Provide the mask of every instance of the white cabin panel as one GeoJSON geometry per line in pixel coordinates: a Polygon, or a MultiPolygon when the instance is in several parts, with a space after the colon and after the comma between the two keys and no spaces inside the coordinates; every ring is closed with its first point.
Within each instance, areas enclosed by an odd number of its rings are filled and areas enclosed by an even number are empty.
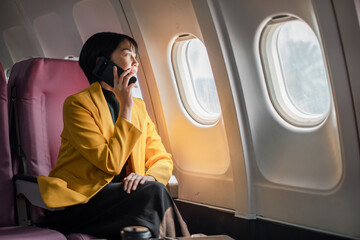
{"type": "Polygon", "coordinates": [[[134,32],[134,37],[138,40],[140,39],[146,49],[141,49],[139,53],[144,63],[144,56],[147,55],[150,66],[145,72],[149,89],[153,89],[151,93],[155,110],[159,129],[167,148],[173,155],[175,166],[175,175],[179,182],[179,198],[192,201],[233,209],[234,205],[233,180],[227,141],[224,124],[221,118],[215,125],[206,126],[196,123],[189,115],[182,104],[176,82],[171,60],[171,51],[175,40],[181,35],[190,34],[202,40],[202,36],[193,8],[191,1],[140,1],[123,1],[124,10],[129,16],[134,15],[132,20],[136,20],[138,26],[130,26],[134,32]],[[156,92],[158,92],[161,105],[157,104],[156,92]]]}
{"type": "MultiPolygon", "coordinates": [[[[236,66],[229,66],[229,72],[238,70],[238,79],[233,72],[231,81],[240,82],[238,91],[243,93],[243,98],[239,98],[238,106],[245,105],[246,112],[240,120],[239,125],[245,125],[243,132],[245,137],[251,138],[251,143],[247,142],[245,161],[250,172],[249,213],[254,213],[259,217],[347,236],[359,237],[359,206],[360,190],[358,186],[360,173],[359,148],[353,107],[345,60],[343,56],[341,43],[333,8],[331,1],[304,1],[292,0],[262,1],[215,1],[207,1],[213,13],[214,20],[217,24],[217,32],[221,37],[222,49],[235,59],[236,66]],[[316,34],[322,46],[328,72],[332,96],[331,108],[327,118],[315,127],[298,127],[288,123],[276,112],[270,100],[260,55],[260,37],[265,25],[271,18],[285,15],[295,16],[308,24],[316,34]]],[[[359,31],[358,27],[352,31],[359,31]]],[[[236,205],[243,204],[236,201],[236,205]]]]}

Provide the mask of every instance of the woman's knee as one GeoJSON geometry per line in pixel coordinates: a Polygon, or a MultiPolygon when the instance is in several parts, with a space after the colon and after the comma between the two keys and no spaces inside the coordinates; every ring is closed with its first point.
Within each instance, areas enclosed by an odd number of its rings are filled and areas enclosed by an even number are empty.
{"type": "Polygon", "coordinates": [[[166,188],[163,184],[156,181],[148,181],[144,183],[144,185],[148,185],[148,186],[156,189],[160,189],[162,190],[166,189],[166,188]]]}
{"type": "Polygon", "coordinates": [[[162,184],[158,182],[154,181],[147,181],[149,182],[145,182],[143,186],[152,194],[156,195],[158,194],[162,195],[167,192],[166,187],[162,184]]]}

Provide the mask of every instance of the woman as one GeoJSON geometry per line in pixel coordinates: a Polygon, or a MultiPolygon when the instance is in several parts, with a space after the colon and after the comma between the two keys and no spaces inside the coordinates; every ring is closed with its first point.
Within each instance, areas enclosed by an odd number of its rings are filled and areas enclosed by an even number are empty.
{"type": "Polygon", "coordinates": [[[65,207],[64,210],[47,212],[48,222],[51,227],[67,234],[77,232],[90,234],[99,237],[115,238],[120,236],[120,231],[124,226],[139,225],[148,227],[154,237],[172,237],[189,235],[186,225],[183,221],[165,187],[172,173],[173,167],[171,156],[166,151],[152,121],[148,115],[143,101],[132,97],[132,89],[137,87],[135,83],[128,84],[131,77],[135,76],[138,70],[137,51],[137,44],[131,37],[115,33],[106,32],[95,34],[87,40],[81,51],[79,63],[90,83],[90,87],[66,99],[63,108],[64,129],[61,135],[62,140],[56,165],[48,177],[40,176],[38,180],[42,197],[47,206],[53,208],[65,207]],[[96,77],[92,72],[97,62],[102,55],[126,71],[119,75],[116,68],[113,69],[114,81],[113,87],[96,77]]]}

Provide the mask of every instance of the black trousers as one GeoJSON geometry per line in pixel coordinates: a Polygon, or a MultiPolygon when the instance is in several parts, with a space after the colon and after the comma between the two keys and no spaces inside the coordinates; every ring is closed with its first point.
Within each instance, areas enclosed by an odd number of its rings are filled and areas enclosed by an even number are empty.
{"type": "Polygon", "coordinates": [[[85,204],[81,204],[65,208],[65,210],[47,212],[47,220],[50,227],[65,234],[76,233],[84,233],[98,237],[114,239],[120,239],[120,232],[123,227],[138,225],[148,227],[154,237],[162,237],[167,236],[171,237],[188,236],[189,232],[165,186],[157,182],[146,182],[142,185],[139,185],[136,191],[128,194],[123,190],[123,183],[111,183],[106,186],[85,204]]]}

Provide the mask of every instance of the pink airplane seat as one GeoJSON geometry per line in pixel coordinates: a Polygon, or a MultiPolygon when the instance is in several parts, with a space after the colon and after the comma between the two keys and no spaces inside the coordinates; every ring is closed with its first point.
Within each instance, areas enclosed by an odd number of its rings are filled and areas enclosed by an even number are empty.
{"type": "Polygon", "coordinates": [[[15,226],[14,205],[14,193],[12,164],[11,159],[9,137],[8,114],[7,85],[2,65],[0,63],[0,131],[0,196],[0,239],[13,240],[66,240],[65,236],[58,232],[53,230],[43,228],[23,226],[15,226]]]}
{"type": "Polygon", "coordinates": [[[61,141],[60,135],[63,128],[62,115],[62,109],[64,101],[67,97],[88,87],[89,83],[82,71],[77,61],[40,58],[33,58],[17,63],[13,66],[8,84],[8,97],[10,98],[14,87],[16,87],[17,108],[21,143],[23,151],[26,157],[28,172],[31,176],[47,175],[55,165],[61,141]]]}
{"type": "MultiPolygon", "coordinates": [[[[32,205],[30,209],[30,218],[25,214],[18,217],[20,222],[26,223],[28,218],[30,219],[32,224],[42,225],[46,226],[45,218],[43,216],[42,209],[47,207],[42,201],[36,179],[40,175],[47,175],[55,165],[61,141],[61,133],[63,128],[62,111],[64,101],[67,97],[88,87],[89,83],[86,77],[82,71],[77,61],[53,59],[41,58],[33,58],[15,64],[12,69],[8,84],[8,99],[13,102],[13,106],[9,112],[16,112],[10,125],[12,134],[17,124],[19,143],[15,149],[18,149],[20,144],[22,150],[12,154],[13,158],[13,162],[17,164],[15,172],[24,173],[28,176],[32,176],[32,180],[18,173],[15,183],[17,193],[23,194],[32,205]],[[22,157],[24,160],[24,165],[22,162],[22,157]],[[18,124],[15,123],[17,119],[18,124]],[[34,207],[33,205],[41,207],[34,207]]],[[[94,239],[93,237],[83,234],[76,234],[69,235],[67,239],[94,239]]],[[[24,202],[18,204],[17,208],[23,209],[24,202]]],[[[18,142],[12,140],[12,144],[18,142]]]]}

